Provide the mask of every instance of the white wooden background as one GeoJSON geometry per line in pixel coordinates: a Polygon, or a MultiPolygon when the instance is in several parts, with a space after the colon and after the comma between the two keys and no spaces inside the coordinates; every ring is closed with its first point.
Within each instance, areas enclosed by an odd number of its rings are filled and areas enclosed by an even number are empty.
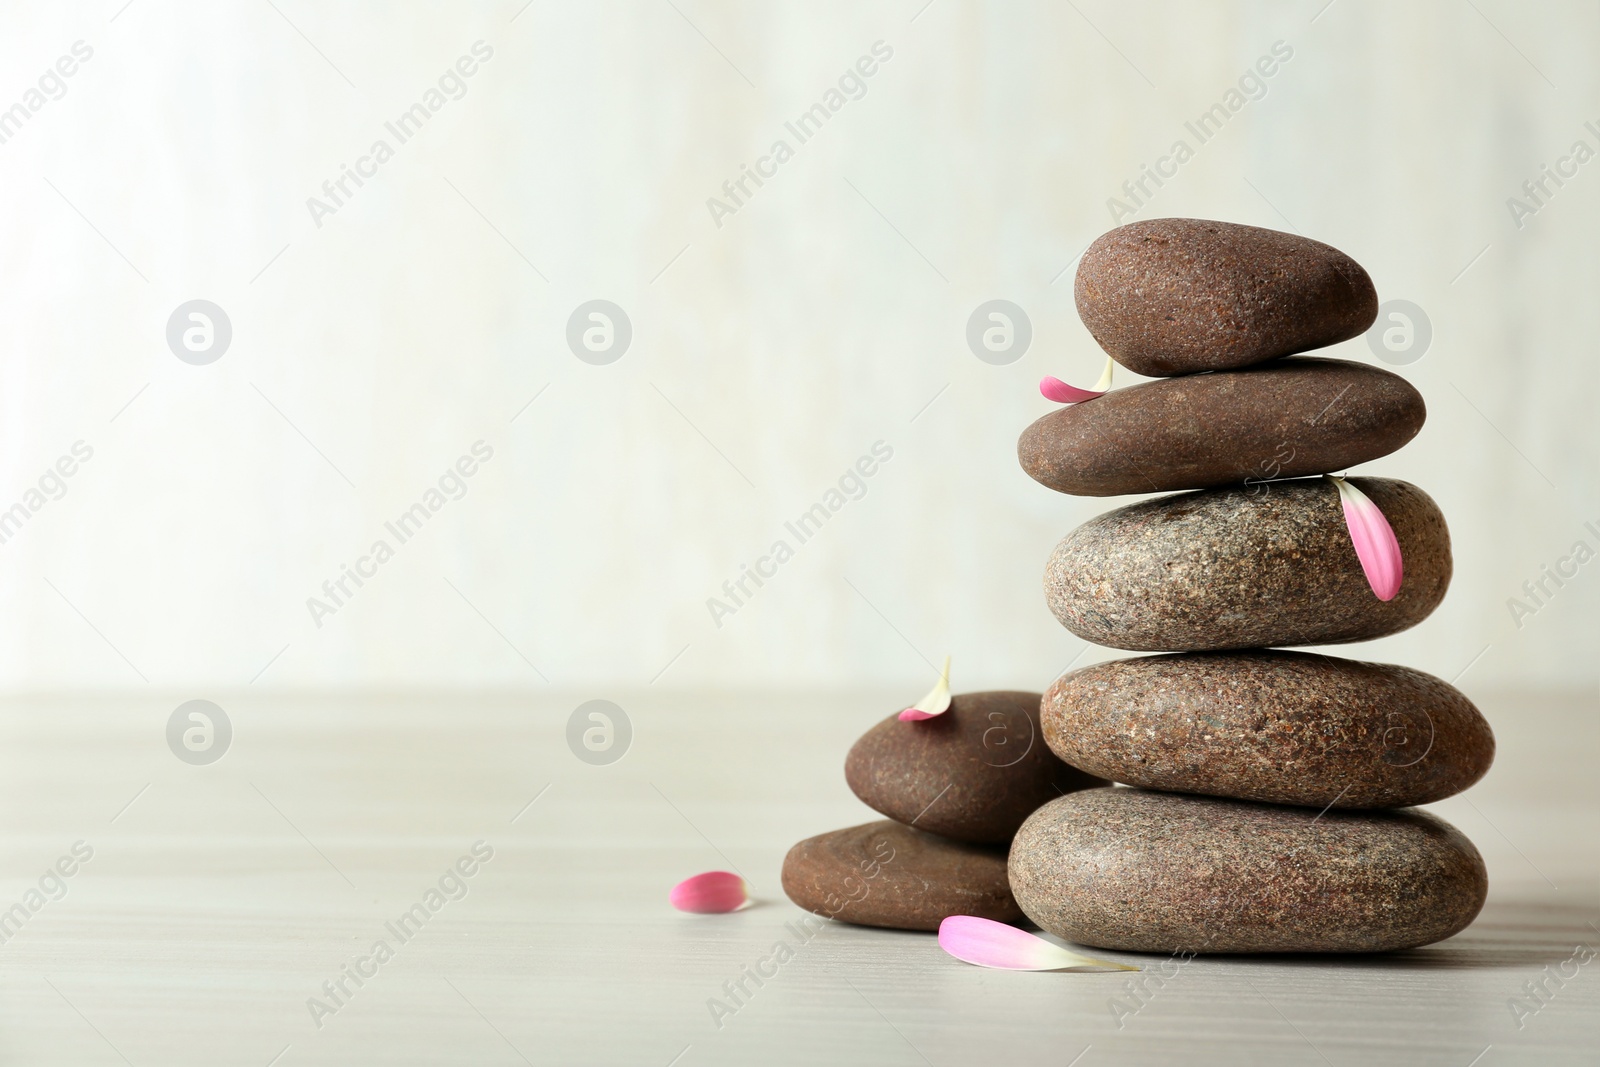
{"type": "MultiPolygon", "coordinates": [[[[1518,230],[1505,202],[1600,121],[1600,15],[1592,2],[1282,3],[786,3],[638,0],[577,4],[106,0],[78,5],[8,4],[0,15],[0,104],[10,104],[80,39],[94,54],[0,151],[0,195],[8,206],[0,253],[0,509],[16,501],[78,439],[96,454],[0,553],[0,686],[167,686],[459,684],[598,686],[675,685],[924,685],[943,653],[955,653],[958,686],[1041,685],[1082,649],[1051,620],[1038,589],[1044,558],[1066,530],[1116,502],[1065,498],[1033,484],[1015,462],[1017,434],[1051,406],[1035,390],[1042,374],[1092,383],[1102,363],[1070,300],[1074,257],[1113,221],[1106,204],[1281,41],[1293,55],[1137,215],[1195,215],[1296,230],[1341,246],[1370,268],[1383,298],[1415,301],[1433,321],[1433,347],[1402,372],[1425,394],[1430,421],[1414,444],[1363,469],[1413,480],[1438,499],[1453,529],[1459,574],[1438,618],[1367,653],[1452,677],[1486,647],[1473,675],[1502,684],[1594,685],[1592,565],[1518,629],[1505,603],[1600,523],[1594,436],[1600,162],[1588,163],[1518,230]],[[480,438],[496,456],[344,609],[317,628],[305,603],[480,438]],[[895,456],[759,594],[718,629],[705,606],[879,439],[895,456]],[[305,206],[480,39],[494,57],[320,229],[305,206]],[[705,204],[881,40],[894,56],[734,215],[717,228],[705,204]],[[163,328],[177,304],[200,296],[225,308],[235,337],[216,364],[189,367],[167,351],[163,328]],[[609,367],[581,364],[563,341],[569,314],[596,297],[621,304],[635,327],[630,350],[609,367]],[[979,362],[963,340],[971,311],[993,297],[1022,305],[1035,327],[1030,351],[1004,368],[979,362]]],[[[1331,354],[1374,361],[1361,339],[1331,354]]]]}

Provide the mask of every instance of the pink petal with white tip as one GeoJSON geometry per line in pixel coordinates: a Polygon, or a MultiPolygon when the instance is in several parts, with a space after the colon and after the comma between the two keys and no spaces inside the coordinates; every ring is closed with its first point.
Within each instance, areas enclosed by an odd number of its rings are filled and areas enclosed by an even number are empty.
{"type": "Polygon", "coordinates": [[[1084,402],[1099,397],[1101,393],[1082,389],[1070,385],[1052,376],[1046,376],[1040,380],[1040,392],[1045,398],[1058,403],[1069,404],[1084,402]]]}
{"type": "Polygon", "coordinates": [[[1105,368],[1093,389],[1087,390],[1076,387],[1048,375],[1040,381],[1040,392],[1046,399],[1065,404],[1074,404],[1088,401],[1103,395],[1110,389],[1115,362],[1108,357],[1105,368]]]}
{"type": "Polygon", "coordinates": [[[749,896],[745,880],[734,872],[712,871],[693,876],[677,884],[669,893],[669,902],[678,910],[695,913],[724,913],[736,910],[748,902],[749,896]]]}
{"type": "Polygon", "coordinates": [[[1354,548],[1370,587],[1380,601],[1389,601],[1398,594],[1403,580],[1403,561],[1397,539],[1392,528],[1378,506],[1360,490],[1343,479],[1329,475],[1338,490],[1347,526],[1354,548]]]}
{"type": "Polygon", "coordinates": [[[1078,954],[1027,932],[999,922],[974,916],[957,915],[943,918],[938,931],[938,943],[944,951],[962,961],[984,967],[1014,970],[1121,970],[1138,971],[1137,967],[1096,959],[1078,954]]]}
{"type": "Polygon", "coordinates": [[[940,676],[931,691],[915,704],[900,712],[897,718],[901,721],[922,721],[933,718],[944,713],[949,707],[952,701],[949,685],[950,657],[946,655],[940,676]]]}

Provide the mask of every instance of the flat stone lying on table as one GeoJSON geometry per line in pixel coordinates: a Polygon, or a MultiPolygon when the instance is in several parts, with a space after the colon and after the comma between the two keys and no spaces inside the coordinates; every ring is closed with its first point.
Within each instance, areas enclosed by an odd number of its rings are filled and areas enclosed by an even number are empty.
{"type": "Polygon", "coordinates": [[[1409,668],[1289,651],[1164,654],[1102,663],[1064,675],[1046,692],[1040,716],[1044,739],[1063,760],[1114,781],[1154,789],[1332,809],[1388,808],[1430,803],[1466,790],[1488,772],[1496,746],[1488,723],[1463,693],[1438,678],[1409,668]]]}
{"type": "Polygon", "coordinates": [[[1397,596],[1387,602],[1376,599],[1353,548],[1336,487],[1325,479],[1308,479],[1165,496],[1107,512],[1081,525],[1058,544],[1045,570],[1045,590],[1052,612],[1074,634],[1096,644],[1136,651],[1208,651],[1365,641],[1408,629],[1431,613],[1448,589],[1452,568],[1448,529],[1436,504],[1421,489],[1397,479],[1355,478],[1348,480],[1375,502],[1393,529],[1403,557],[1404,577],[1397,596]]]}
{"type": "Polygon", "coordinates": [[[1005,849],[951,841],[887,820],[818,835],[799,842],[786,854],[781,873],[783,889],[795,904],[817,914],[856,924],[912,930],[937,930],[941,920],[950,915],[972,915],[1004,922],[1019,922],[1023,915],[1009,891],[1005,849]]]}
{"type": "Polygon", "coordinates": [[[1349,256],[1321,242],[1269,229],[1207,220],[1165,218],[1132,223],[1104,233],[1084,252],[1076,275],[1075,298],[1080,317],[1101,347],[1126,368],[1146,376],[1167,376],[1242,367],[1283,355],[1319,348],[1360,335],[1375,321],[1378,305],[1375,287],[1365,270],[1349,256]]]}
{"type": "Polygon", "coordinates": [[[1422,395],[1400,376],[1362,363],[1297,356],[1241,370],[1159,380],[1111,391],[1095,400],[1065,407],[1037,420],[1020,436],[1018,452],[1022,467],[1034,479],[1055,490],[1076,495],[1103,496],[1195,489],[1340,471],[1398,450],[1418,433],[1427,415],[1422,395]]]}
{"type": "Polygon", "coordinates": [[[1459,831],[1432,815],[1414,810],[1354,813],[1305,809],[1117,788],[1078,792],[1045,805],[1023,825],[1012,846],[1009,863],[1011,889],[1025,914],[1047,932],[1084,945],[1126,951],[1216,953],[1371,952],[1410,948],[1441,940],[1465,928],[1479,912],[1486,896],[1487,874],[1481,855],[1459,831]]]}
{"type": "Polygon", "coordinates": [[[1001,691],[956,695],[947,711],[931,719],[906,722],[892,715],[865,733],[852,747],[845,762],[846,783],[863,802],[891,819],[956,840],[1004,845],[1028,815],[1046,801],[1067,792],[1106,784],[1061,762],[1038,735],[1039,693],[1001,691]]]}

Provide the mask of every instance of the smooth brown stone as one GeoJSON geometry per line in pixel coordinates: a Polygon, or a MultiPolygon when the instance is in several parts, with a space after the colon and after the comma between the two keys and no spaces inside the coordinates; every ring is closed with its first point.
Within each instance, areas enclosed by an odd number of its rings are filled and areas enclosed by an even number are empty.
{"type": "Polygon", "coordinates": [[[1371,591],[1353,547],[1335,485],[1321,478],[1201,491],[1158,498],[1107,512],[1081,525],[1058,544],[1045,570],[1045,592],[1052,611],[1070,631],[1092,643],[1135,651],[1213,651],[1287,645],[1315,645],[1367,640],[1403,631],[1426,618],[1444,597],[1453,570],[1446,521],[1428,494],[1404,481],[1374,478],[1348,479],[1378,506],[1395,532],[1403,560],[1403,580],[1397,596],[1384,603],[1371,591]]]}
{"type": "Polygon", "coordinates": [[[1050,803],[1031,816],[1014,840],[1009,861],[1011,889],[1026,915],[1049,933],[1088,946],[1127,951],[1217,953],[1374,952],[1416,947],[1444,939],[1467,927],[1482,907],[1488,886],[1485,864],[1472,843],[1449,823],[1418,810],[1321,814],[1304,809],[1118,788],[1079,792],[1050,803]]]}
{"type": "Polygon", "coordinates": [[[1463,693],[1438,678],[1409,668],[1289,651],[1167,654],[1098,664],[1064,675],[1046,692],[1041,711],[1042,732],[1052,751],[1073,765],[1114,781],[1154,789],[1332,809],[1389,808],[1431,803],[1465,790],[1488,772],[1496,745],[1488,723],[1463,693]]]}
{"type": "Polygon", "coordinates": [[[942,919],[951,915],[972,915],[1004,922],[1019,922],[1023,917],[1009,889],[1005,849],[954,842],[886,820],[820,835],[798,842],[785,856],[781,878],[784,891],[794,903],[813,913],[855,924],[914,930],[937,930],[942,919]]]}
{"type": "Polygon", "coordinates": [[[897,821],[960,841],[1005,844],[1033,809],[1065,792],[1106,784],[1061,762],[1048,748],[1038,730],[1040,693],[1003,691],[956,695],[948,711],[927,721],[901,722],[893,714],[860,737],[847,756],[844,773],[851,790],[867,805],[897,821]]]}
{"type": "Polygon", "coordinates": [[[1169,376],[1242,367],[1283,355],[1319,348],[1360,335],[1375,321],[1379,301],[1367,271],[1348,256],[1327,244],[1274,230],[1207,220],[1167,218],[1131,223],[1103,234],[1085,251],[1076,274],[1075,297],[1080,317],[1098,343],[1122,365],[1143,376],[1169,376]]]}
{"type": "Polygon", "coordinates": [[[1422,396],[1401,376],[1361,363],[1299,356],[1241,370],[1157,380],[1110,392],[1090,402],[1066,406],[1034,422],[1022,435],[1017,448],[1022,467],[1034,479],[1055,490],[1078,495],[1103,496],[1196,489],[1341,471],[1395,451],[1416,436],[1427,416],[1422,396]]]}

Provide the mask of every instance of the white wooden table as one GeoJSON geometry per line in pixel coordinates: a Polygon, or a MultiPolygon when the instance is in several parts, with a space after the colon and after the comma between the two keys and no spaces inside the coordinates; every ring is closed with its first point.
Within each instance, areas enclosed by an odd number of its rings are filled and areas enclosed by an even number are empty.
{"type": "Polygon", "coordinates": [[[1520,1028],[1510,1006],[1527,982],[1600,941],[1596,699],[1475,693],[1501,740],[1497,766],[1477,790],[1434,807],[1475,840],[1491,868],[1490,904],[1462,935],[1427,949],[1382,958],[1194,959],[1119,1027],[1109,1006],[1128,974],[1013,974],[973,968],[944,956],[931,936],[832,925],[803,945],[786,925],[801,913],[781,895],[778,865],[795,839],[874,818],[844,787],[841,761],[851,741],[904,694],[607,694],[631,715],[632,749],[612,766],[586,766],[567,749],[566,718],[588,694],[307,697],[211,694],[233,722],[232,746],[218,763],[191,767],[169,752],[163,731],[172,709],[193,695],[141,692],[92,698],[9,700],[0,711],[4,835],[0,858],[0,1064],[678,1064],[1197,1064],[1592,1064],[1600,1061],[1600,961],[1579,967],[1520,1028]],[[758,905],[732,916],[683,916],[666,905],[669,886],[690,873],[732,866],[750,878],[758,905]],[[493,851],[405,941],[387,928],[481,840],[493,851]],[[796,954],[717,1027],[706,1004],[782,938],[796,954]],[[381,964],[368,954],[380,937],[394,949],[381,964]],[[60,860],[72,877],[39,879],[60,860]],[[322,985],[344,979],[337,1005],[322,985]],[[313,1020],[309,997],[332,1007],[313,1020]]]}

